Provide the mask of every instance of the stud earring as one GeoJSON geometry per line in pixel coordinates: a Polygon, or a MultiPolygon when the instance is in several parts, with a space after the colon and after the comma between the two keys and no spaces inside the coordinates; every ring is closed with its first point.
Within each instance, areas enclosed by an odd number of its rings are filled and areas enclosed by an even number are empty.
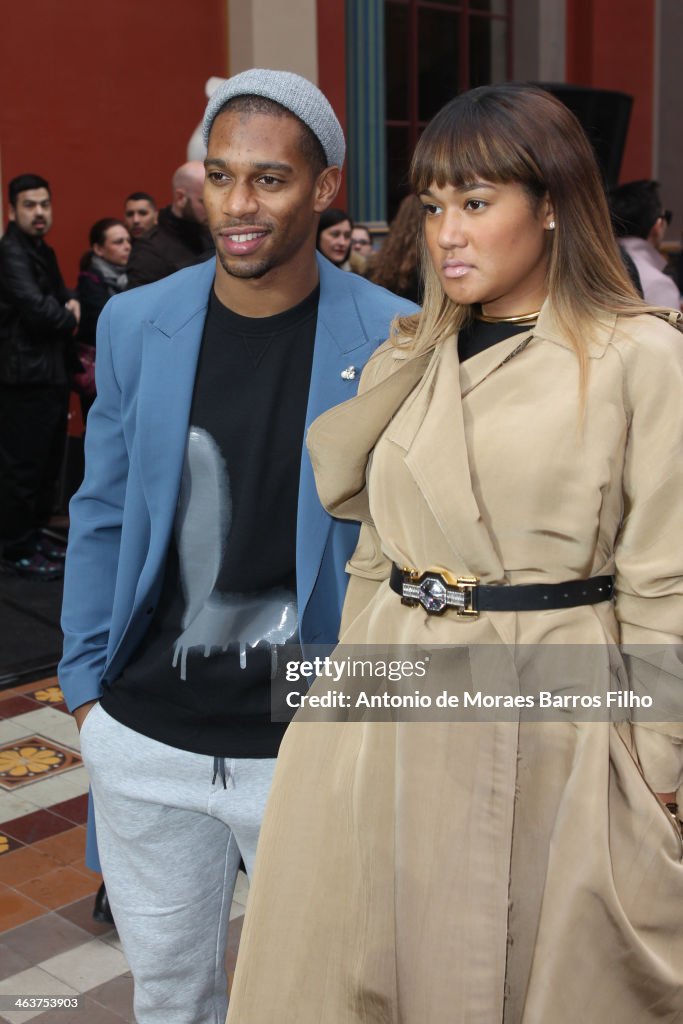
{"type": "Polygon", "coordinates": [[[555,220],[554,219],[549,222],[548,227],[549,230],[555,230],[556,224],[555,220]]]}

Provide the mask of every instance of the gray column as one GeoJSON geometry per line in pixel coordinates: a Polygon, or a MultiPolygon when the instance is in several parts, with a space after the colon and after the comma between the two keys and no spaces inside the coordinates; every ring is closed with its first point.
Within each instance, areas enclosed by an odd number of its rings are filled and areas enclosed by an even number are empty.
{"type": "Polygon", "coordinates": [[[565,64],[566,32],[566,0],[515,0],[513,25],[513,79],[520,81],[538,81],[559,83],[566,81],[565,64]]]}
{"type": "Polygon", "coordinates": [[[347,176],[349,200],[349,211],[354,220],[365,222],[385,221],[386,215],[386,153],[385,108],[384,0],[346,0],[347,106],[347,176]]]}
{"type": "Polygon", "coordinates": [[[656,7],[657,25],[655,75],[653,162],[652,176],[660,181],[663,204],[674,211],[674,220],[667,234],[667,241],[679,241],[683,227],[683,135],[681,129],[683,125],[683,77],[681,73],[680,43],[683,36],[683,4],[678,0],[658,0],[656,7]]]}

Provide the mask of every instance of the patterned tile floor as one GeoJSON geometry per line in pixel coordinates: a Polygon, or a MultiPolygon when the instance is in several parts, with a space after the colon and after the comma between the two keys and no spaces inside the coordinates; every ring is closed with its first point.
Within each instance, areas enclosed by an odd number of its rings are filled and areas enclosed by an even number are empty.
{"type": "MultiPolygon", "coordinates": [[[[131,977],[114,927],[96,923],[91,916],[94,895],[102,878],[87,868],[84,859],[88,783],[86,770],[80,759],[78,734],[55,678],[0,692],[0,1021],[9,1024],[119,1024],[133,1021],[131,977]],[[77,993],[83,996],[79,1010],[6,1010],[3,996],[24,994],[66,996],[77,993]]],[[[227,958],[228,976],[232,978],[248,889],[245,876],[240,875],[231,914],[230,938],[227,958]]]]}

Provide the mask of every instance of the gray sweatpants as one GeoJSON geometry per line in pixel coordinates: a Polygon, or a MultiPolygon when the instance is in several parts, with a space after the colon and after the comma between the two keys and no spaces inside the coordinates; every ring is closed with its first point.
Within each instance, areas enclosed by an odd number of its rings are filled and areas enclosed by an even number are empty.
{"type": "Polygon", "coordinates": [[[212,783],[213,757],[186,752],[145,737],[114,720],[97,704],[87,716],[81,732],[81,749],[93,790],[98,843],[105,882],[122,945],[134,978],[136,1021],[143,1024],[223,1024],[227,1010],[227,981],[224,964],[229,916],[240,857],[251,874],[261,821],[275,765],[275,759],[227,759],[225,789],[220,776],[212,783]]]}

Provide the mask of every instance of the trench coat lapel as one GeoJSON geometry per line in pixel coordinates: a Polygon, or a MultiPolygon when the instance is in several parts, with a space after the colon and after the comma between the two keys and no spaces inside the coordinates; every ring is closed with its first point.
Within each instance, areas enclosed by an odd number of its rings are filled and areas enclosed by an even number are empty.
{"type": "Polygon", "coordinates": [[[474,356],[459,365],[460,392],[463,398],[482,383],[493,373],[499,370],[502,365],[517,355],[530,341],[533,335],[532,330],[522,334],[518,334],[496,344],[474,356]]]}
{"type": "MultiPolygon", "coordinates": [[[[338,271],[323,257],[317,256],[320,279],[320,295],[309,393],[305,423],[305,432],[321,414],[355,395],[359,376],[364,364],[374,349],[384,340],[367,329],[350,287],[350,275],[338,271]],[[348,371],[353,375],[341,376],[348,371]]],[[[297,592],[300,621],[303,617],[320,568],[332,521],[321,505],[308,452],[304,444],[301,463],[297,517],[297,592]]]]}
{"type": "Polygon", "coordinates": [[[404,353],[397,351],[395,358],[400,364],[397,369],[378,384],[348,401],[333,408],[315,422],[308,433],[307,443],[315,475],[320,500],[333,516],[365,522],[371,522],[366,485],[366,475],[368,459],[377,441],[398,408],[421,380],[434,353],[430,352],[414,358],[405,358],[404,353]],[[342,446],[339,442],[341,436],[349,442],[342,446]]]}
{"type": "Polygon", "coordinates": [[[456,557],[454,566],[489,582],[503,582],[504,571],[500,556],[484,522],[473,491],[464,423],[461,389],[473,390],[517,350],[521,342],[518,336],[480,354],[467,362],[480,364],[466,368],[459,364],[455,337],[441,345],[420,390],[420,394],[405,417],[387,431],[387,439],[406,448],[405,463],[415,480],[456,557]]]}

